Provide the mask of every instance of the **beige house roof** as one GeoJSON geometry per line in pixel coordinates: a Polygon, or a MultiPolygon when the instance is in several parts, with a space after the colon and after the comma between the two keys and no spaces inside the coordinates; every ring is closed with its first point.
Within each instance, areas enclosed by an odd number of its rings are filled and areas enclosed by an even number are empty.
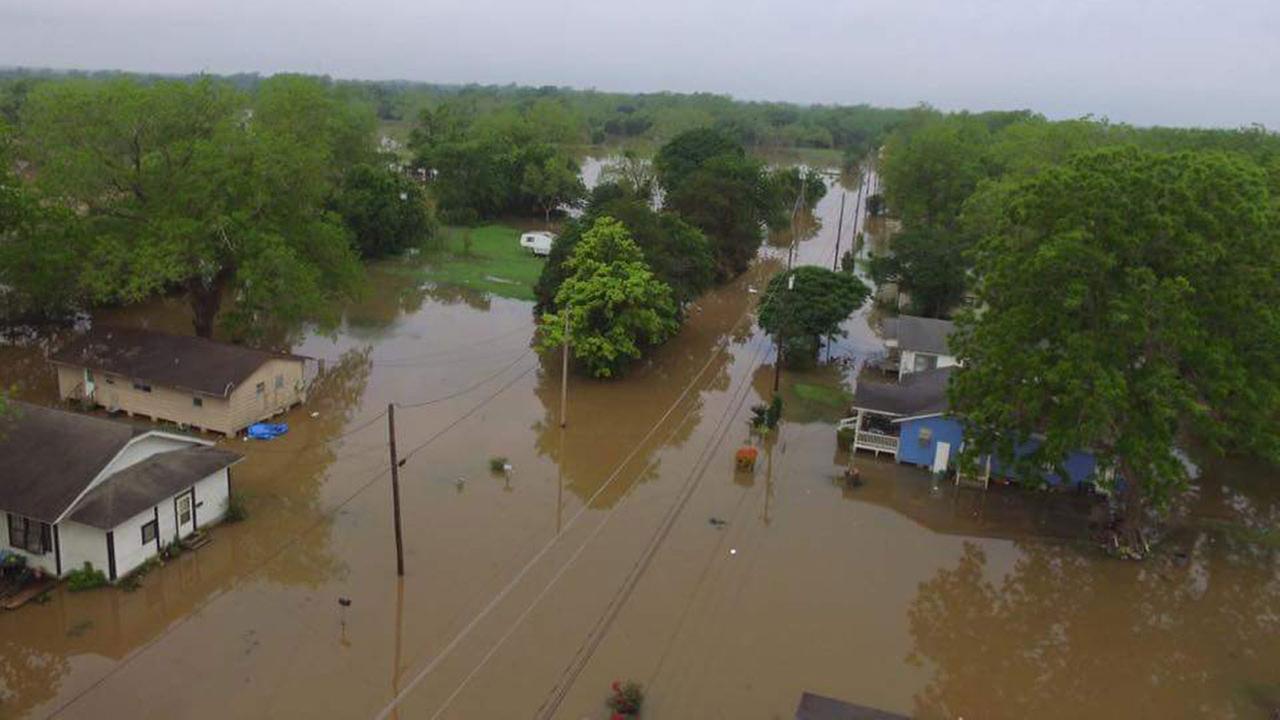
{"type": "Polygon", "coordinates": [[[51,362],[115,374],[161,386],[187,390],[215,397],[229,397],[231,392],[267,361],[278,359],[305,361],[303,356],[271,352],[189,336],[170,335],[147,330],[98,327],[68,344],[50,357],[51,362]]]}

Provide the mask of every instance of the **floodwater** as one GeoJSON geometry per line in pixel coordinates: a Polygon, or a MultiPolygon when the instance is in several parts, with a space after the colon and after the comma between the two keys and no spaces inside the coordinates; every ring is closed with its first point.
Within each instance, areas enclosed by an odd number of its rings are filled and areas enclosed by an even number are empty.
{"type": "MultiPolygon", "coordinates": [[[[794,392],[797,383],[849,382],[861,362],[882,352],[869,312],[856,315],[829,352],[836,362],[808,373],[782,372],[788,415],[751,474],[734,471],[733,452],[749,440],[746,417],[771,389],[773,350],[751,321],[758,289],[784,264],[789,238],[776,238],[748,274],[698,301],[680,335],[620,382],[570,379],[566,429],[559,428],[559,362],[530,351],[533,327],[529,304],[416,285],[405,273],[375,267],[372,296],[348,309],[343,325],[331,336],[304,332],[294,351],[326,359],[328,371],[308,405],[289,414],[291,433],[276,442],[227,442],[247,456],[232,480],[250,510],[246,522],[214,530],[214,543],[150,573],[137,591],[54,592],[49,602],[0,615],[0,717],[99,717],[603,718],[610,682],[633,678],[646,686],[646,718],[790,718],[803,690],[923,718],[1264,718],[1280,701],[1280,551],[1276,549],[1277,471],[1234,461],[1204,461],[1204,489],[1186,503],[1178,526],[1154,558],[1141,564],[1107,559],[1088,542],[1086,501],[1078,497],[934,487],[924,472],[859,457],[864,486],[850,489],[839,477],[849,458],[836,446],[833,408],[807,406],[794,392]],[[407,575],[396,579],[384,410],[395,401],[407,575]],[[514,467],[510,475],[490,472],[491,457],[504,457],[514,467]]],[[[50,401],[55,390],[38,341],[0,348],[0,377],[26,399],[50,401]]],[[[821,202],[795,257],[802,263],[832,263],[840,200],[838,187],[821,202]]],[[[112,322],[186,330],[180,303],[161,302],[103,315],[112,322]]],[[[882,229],[872,225],[864,253],[883,245],[882,229]]]]}

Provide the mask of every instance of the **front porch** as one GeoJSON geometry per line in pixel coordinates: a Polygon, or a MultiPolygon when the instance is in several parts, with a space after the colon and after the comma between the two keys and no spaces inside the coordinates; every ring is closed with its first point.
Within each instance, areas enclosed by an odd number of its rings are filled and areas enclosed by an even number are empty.
{"type": "Polygon", "coordinates": [[[837,431],[847,435],[851,432],[850,446],[854,452],[861,450],[873,452],[878,457],[882,452],[897,458],[899,447],[899,427],[891,421],[897,416],[859,408],[853,416],[842,419],[837,426],[837,431]]]}

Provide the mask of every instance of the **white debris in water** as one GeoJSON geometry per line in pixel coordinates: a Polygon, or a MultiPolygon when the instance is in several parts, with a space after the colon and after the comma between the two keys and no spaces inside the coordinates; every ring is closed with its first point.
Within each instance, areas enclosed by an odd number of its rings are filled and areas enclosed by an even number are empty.
{"type": "Polygon", "coordinates": [[[753,286],[748,286],[747,291],[750,294],[757,294],[758,290],[753,286]]]}
{"type": "Polygon", "coordinates": [[[513,469],[513,465],[509,463],[504,463],[503,468],[504,473],[510,473],[513,469]]]}
{"type": "Polygon", "coordinates": [[[731,548],[730,551],[730,555],[736,555],[737,551],[736,548],[731,548]]]}
{"type": "Polygon", "coordinates": [[[310,413],[310,418],[315,418],[319,417],[320,413],[318,411],[314,411],[310,413]]]}

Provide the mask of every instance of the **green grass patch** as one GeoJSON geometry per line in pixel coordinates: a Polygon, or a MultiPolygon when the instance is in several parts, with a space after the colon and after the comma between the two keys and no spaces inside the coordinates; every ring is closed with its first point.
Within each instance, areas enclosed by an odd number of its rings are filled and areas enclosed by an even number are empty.
{"type": "Polygon", "coordinates": [[[853,398],[844,388],[799,382],[792,385],[792,390],[797,397],[806,402],[834,409],[842,410],[846,408],[853,398]]]}
{"type": "Polygon", "coordinates": [[[442,285],[463,287],[507,298],[530,301],[534,299],[533,287],[541,273],[544,261],[519,246],[520,231],[510,226],[493,224],[473,228],[459,227],[447,227],[442,230],[443,248],[426,253],[424,265],[418,271],[423,279],[442,285]]]}

